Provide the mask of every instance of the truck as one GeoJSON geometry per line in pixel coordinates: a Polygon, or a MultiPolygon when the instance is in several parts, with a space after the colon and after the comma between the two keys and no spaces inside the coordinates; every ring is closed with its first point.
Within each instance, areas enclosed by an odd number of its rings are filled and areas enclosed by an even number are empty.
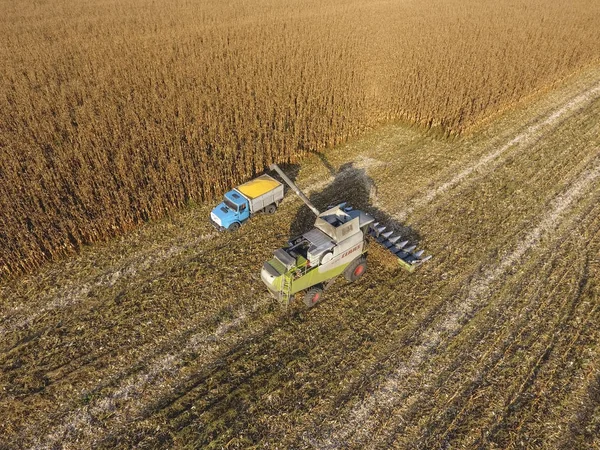
{"type": "Polygon", "coordinates": [[[322,300],[324,291],[342,274],[350,283],[356,281],[363,276],[367,268],[367,252],[371,242],[378,244],[393,254],[400,267],[412,272],[419,266],[429,260],[432,256],[424,256],[424,250],[415,251],[417,245],[410,245],[408,240],[401,241],[401,236],[394,236],[369,213],[354,209],[345,203],[334,206],[321,213],[282,171],[274,164],[270,168],[276,171],[290,187],[305,203],[317,217],[313,229],[288,241],[286,245],[274,252],[273,258],[265,262],[261,270],[261,279],[272,296],[284,304],[288,304],[298,292],[305,291],[304,302],[308,307],[313,307],[322,300]]]}
{"type": "Polygon", "coordinates": [[[265,174],[243,184],[224,194],[223,201],[211,211],[210,218],[212,224],[218,231],[236,231],[246,221],[252,216],[259,212],[263,212],[267,214],[271,214],[275,213],[279,204],[284,196],[284,188],[283,184],[267,174],[265,174]]]}

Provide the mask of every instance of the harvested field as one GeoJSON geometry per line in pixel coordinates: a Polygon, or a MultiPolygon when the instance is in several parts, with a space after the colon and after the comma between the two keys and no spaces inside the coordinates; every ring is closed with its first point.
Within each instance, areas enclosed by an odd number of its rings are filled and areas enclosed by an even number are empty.
{"type": "Polygon", "coordinates": [[[206,221],[210,206],[192,207],[105,244],[84,248],[80,255],[0,285],[0,417],[0,447],[16,448],[356,448],[600,448],[600,418],[600,68],[592,67],[505,113],[463,138],[449,141],[400,125],[387,126],[303,162],[296,179],[318,208],[343,200],[377,215],[384,223],[418,240],[435,258],[412,275],[392,268],[374,251],[366,277],[353,285],[338,280],[320,306],[309,310],[297,304],[284,311],[268,295],[258,276],[263,261],[306,221],[306,207],[290,194],[274,217],[257,216],[236,234],[214,234],[206,221]]]}
{"type": "Polygon", "coordinates": [[[503,0],[499,2],[467,0],[399,1],[385,0],[239,0],[235,2],[162,0],[54,0],[48,1],[0,0],[0,207],[0,278],[31,271],[48,259],[56,259],[128,231],[149,220],[160,218],[182,206],[213,200],[232,185],[252,177],[273,162],[297,162],[304,156],[343,143],[385,123],[402,121],[440,135],[455,136],[489,122],[501,112],[564,81],[570,75],[600,61],[600,3],[596,0],[570,0],[568,7],[556,0],[503,0]]]}

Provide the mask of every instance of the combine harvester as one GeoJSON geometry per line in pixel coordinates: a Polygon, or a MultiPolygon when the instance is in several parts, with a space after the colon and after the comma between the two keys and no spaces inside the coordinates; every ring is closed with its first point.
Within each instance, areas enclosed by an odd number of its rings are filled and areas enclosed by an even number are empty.
{"type": "Polygon", "coordinates": [[[313,229],[289,241],[286,246],[275,251],[274,258],[265,263],[261,271],[261,277],[271,294],[282,303],[288,304],[296,293],[306,291],[304,302],[309,308],[315,305],[323,298],[323,293],[342,273],[348,281],[353,282],[359,279],[367,269],[366,254],[370,238],[394,254],[400,266],[411,272],[421,264],[429,260],[431,256],[423,257],[423,250],[415,251],[417,245],[409,245],[408,241],[400,242],[400,236],[392,236],[392,231],[385,231],[386,227],[381,225],[369,214],[352,208],[344,203],[320,213],[308,199],[277,165],[270,165],[281,177],[315,214],[317,218],[313,229]]]}

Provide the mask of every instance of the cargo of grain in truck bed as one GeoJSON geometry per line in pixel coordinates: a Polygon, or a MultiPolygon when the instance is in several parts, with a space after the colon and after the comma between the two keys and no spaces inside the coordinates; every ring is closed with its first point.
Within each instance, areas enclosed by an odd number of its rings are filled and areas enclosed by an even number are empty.
{"type": "Polygon", "coordinates": [[[270,176],[265,174],[239,186],[235,190],[241,193],[244,197],[248,199],[250,207],[250,212],[254,213],[262,210],[266,207],[272,204],[276,205],[280,202],[284,195],[284,187],[281,183],[270,176]]]}

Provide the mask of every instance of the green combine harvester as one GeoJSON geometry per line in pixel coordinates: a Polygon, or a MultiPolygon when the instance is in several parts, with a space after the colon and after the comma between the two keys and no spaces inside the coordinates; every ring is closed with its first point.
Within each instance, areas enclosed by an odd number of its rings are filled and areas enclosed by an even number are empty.
{"type": "Polygon", "coordinates": [[[423,250],[415,251],[417,245],[409,245],[408,241],[399,242],[401,236],[392,236],[392,231],[385,231],[386,227],[381,225],[368,213],[354,209],[343,203],[320,213],[307,198],[276,164],[269,167],[277,173],[317,216],[313,229],[289,241],[286,246],[275,251],[274,258],[265,263],[261,271],[261,278],[272,295],[281,302],[288,304],[296,293],[306,291],[304,302],[310,308],[322,300],[324,290],[341,274],[350,282],[358,280],[365,272],[367,268],[366,254],[369,240],[376,242],[394,254],[400,266],[411,272],[421,264],[429,260],[431,256],[423,257],[423,250]]]}

